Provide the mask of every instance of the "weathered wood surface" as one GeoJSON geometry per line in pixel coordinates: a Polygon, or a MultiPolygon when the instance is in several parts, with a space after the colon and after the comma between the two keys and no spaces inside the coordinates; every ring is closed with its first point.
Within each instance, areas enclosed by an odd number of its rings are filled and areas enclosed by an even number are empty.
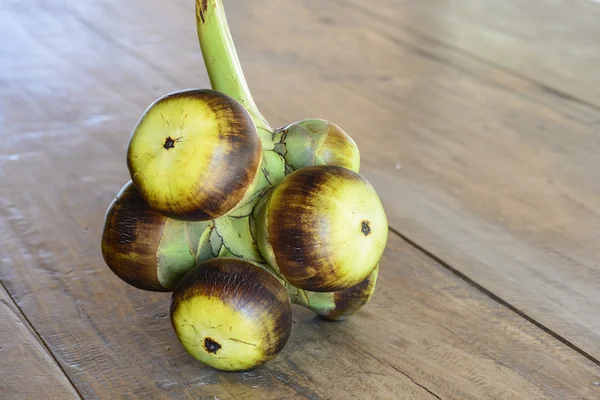
{"type": "Polygon", "coordinates": [[[462,0],[437,0],[415,1],[379,0],[368,2],[357,0],[336,0],[378,19],[382,19],[391,24],[400,24],[417,35],[452,49],[469,57],[522,76],[540,85],[542,89],[571,101],[587,103],[600,108],[600,76],[592,71],[600,70],[600,53],[597,48],[600,37],[600,2],[596,0],[540,0],[534,1],[518,0],[496,1],[462,0]]]}
{"type": "Polygon", "coordinates": [[[28,322],[9,296],[4,287],[0,286],[0,399],[54,399],[59,400],[80,399],[75,389],[52,357],[28,322]]]}
{"type": "MultiPolygon", "coordinates": [[[[38,2],[5,1],[0,34],[13,40],[0,42],[1,129],[0,166],[0,279],[84,397],[199,398],[363,398],[366,394],[381,398],[597,398],[600,394],[600,366],[487,296],[393,234],[383,263],[379,288],[371,305],[346,323],[326,323],[297,308],[292,339],[280,357],[263,368],[244,374],[217,373],[196,363],[178,345],[167,318],[169,295],[140,292],[119,281],[105,266],[98,250],[103,214],[115,193],[127,179],[124,157],[127,136],[143,110],[154,98],[178,88],[208,86],[194,31],[193,3],[187,1],[38,2]]],[[[598,116],[595,110],[559,98],[528,81],[439,46],[403,28],[330,1],[280,2],[264,0],[257,2],[227,1],[226,5],[233,32],[252,90],[263,112],[275,126],[315,115],[339,123],[357,140],[363,154],[363,173],[373,182],[385,201],[392,227],[592,356],[598,358],[598,256],[594,233],[598,231],[598,183],[591,171],[598,166],[598,116]]]]}
{"type": "MultiPolygon", "coordinates": [[[[10,253],[30,255],[13,272],[2,276],[13,292],[23,294],[18,301],[26,308],[32,322],[44,337],[81,393],[87,398],[137,397],[142,398],[219,398],[223,399],[340,398],[438,398],[480,399],[485,398],[593,398],[600,395],[600,368],[579,354],[472,287],[397,237],[392,235],[382,263],[379,288],[371,304],[359,314],[342,323],[324,322],[303,309],[295,308],[295,323],[290,341],[282,353],[265,367],[246,373],[221,373],[196,363],[178,344],[167,318],[169,295],[144,292],[126,286],[107,270],[94,250],[97,233],[83,234],[86,228],[76,227],[60,236],[50,234],[52,219],[39,223],[4,216],[15,237],[1,237],[10,253]],[[80,256],[67,254],[72,245],[78,248],[80,256]],[[48,239],[36,243],[34,231],[48,239]],[[27,253],[26,248],[37,248],[37,253],[27,253]]],[[[101,207],[102,197],[88,197],[73,207],[81,212],[101,207]]],[[[47,190],[49,202],[60,210],[60,189],[47,190]]],[[[91,213],[82,221],[92,226],[102,221],[96,213],[91,213]]],[[[27,203],[23,195],[11,199],[16,203],[27,203]]],[[[63,169],[71,159],[67,158],[59,164],[63,169]]]]}

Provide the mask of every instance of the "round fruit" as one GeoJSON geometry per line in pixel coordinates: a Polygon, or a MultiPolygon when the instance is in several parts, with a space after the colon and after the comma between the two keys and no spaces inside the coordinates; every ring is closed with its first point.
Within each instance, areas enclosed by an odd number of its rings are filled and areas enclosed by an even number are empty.
{"type": "Polygon", "coordinates": [[[172,325],[180,342],[188,353],[201,362],[217,369],[231,371],[247,370],[258,366],[275,357],[284,347],[290,335],[292,322],[291,305],[287,290],[273,275],[256,264],[235,258],[217,258],[199,264],[182,279],[173,292],[170,311],[172,325]]]}
{"type": "Polygon", "coordinates": [[[172,218],[191,220],[211,220],[231,212],[243,201],[256,178],[262,157],[262,147],[255,125],[245,108],[236,100],[219,92],[207,89],[189,89],[168,94],[155,101],[144,113],[131,134],[128,147],[127,162],[132,180],[144,200],[154,209],[172,218]]]}
{"type": "Polygon", "coordinates": [[[278,269],[290,284],[304,290],[323,292],[344,290],[360,283],[372,272],[380,260],[386,244],[388,232],[387,218],[380,200],[375,190],[369,182],[357,173],[338,166],[322,165],[302,168],[288,175],[260,202],[255,210],[258,244],[262,255],[272,267],[278,269]]]}
{"type": "Polygon", "coordinates": [[[281,134],[280,144],[283,145],[283,152],[286,164],[294,170],[313,165],[337,165],[358,172],[360,163],[360,156],[358,148],[353,139],[338,126],[331,122],[321,119],[312,118],[298,121],[278,130],[276,134],[281,134]]]}

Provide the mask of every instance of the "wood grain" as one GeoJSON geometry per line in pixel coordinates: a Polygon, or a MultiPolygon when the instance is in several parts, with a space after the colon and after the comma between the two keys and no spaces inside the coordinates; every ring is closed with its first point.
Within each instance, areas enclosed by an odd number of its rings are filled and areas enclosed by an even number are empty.
{"type": "MultiPolygon", "coordinates": [[[[600,252],[596,233],[600,230],[600,182],[595,171],[600,170],[600,111],[565,97],[543,85],[495,67],[404,27],[398,15],[410,15],[413,5],[374,0],[370,10],[388,10],[384,19],[353,6],[315,0],[287,3],[267,0],[226,4],[231,27],[252,91],[263,113],[275,127],[308,117],[321,117],[337,123],[355,139],[361,149],[362,173],[376,185],[385,203],[393,227],[418,244],[586,353],[593,359],[600,360],[600,299],[597,294],[600,286],[600,252]]],[[[180,82],[180,88],[207,85],[193,25],[181,22],[189,19],[187,2],[182,0],[164,10],[152,5],[141,9],[134,0],[118,10],[104,3],[74,6],[72,12],[87,25],[115,33],[106,42],[130,52],[134,60],[157,72],[169,82],[180,82]]],[[[423,19],[419,29],[435,31],[439,21],[423,19]]],[[[538,53],[555,56],[555,45],[539,45],[538,53]]],[[[571,19],[564,19],[563,28],[574,26],[571,19]]],[[[582,63],[594,71],[596,62],[582,63]]]]}
{"type": "MultiPolygon", "coordinates": [[[[299,308],[295,308],[295,322],[290,341],[280,356],[263,368],[240,374],[221,373],[199,365],[181,348],[174,335],[167,316],[169,300],[168,294],[142,292],[119,281],[103,264],[95,248],[99,239],[97,229],[86,233],[85,226],[100,226],[102,205],[112,194],[105,190],[86,190],[72,200],[71,215],[85,215],[83,228],[72,221],[62,235],[52,235],[56,221],[36,214],[62,208],[61,193],[71,190],[58,180],[44,192],[49,204],[41,206],[41,195],[34,188],[49,180],[53,171],[42,172],[35,159],[19,161],[21,171],[36,171],[38,178],[29,181],[18,172],[6,183],[29,182],[21,193],[2,191],[3,220],[8,226],[1,238],[16,269],[0,276],[19,297],[34,325],[47,340],[66,371],[86,398],[130,397],[149,398],[219,398],[223,399],[338,398],[361,398],[367,394],[379,398],[519,398],[536,399],[593,397],[600,395],[600,368],[441,267],[392,234],[382,265],[379,289],[369,307],[348,321],[340,323],[326,322],[299,308]],[[29,218],[18,218],[16,212],[33,215],[29,218]]],[[[89,160],[97,157],[85,147],[76,148],[63,144],[72,150],[55,168],[64,170],[83,155],[89,160]]],[[[101,181],[110,181],[103,173],[95,171],[101,181]]]]}
{"type": "Polygon", "coordinates": [[[340,4],[356,8],[359,12],[369,14],[378,20],[382,19],[392,24],[401,24],[415,34],[461,53],[467,56],[507,70],[514,74],[528,78],[555,95],[600,107],[600,76],[589,71],[600,70],[600,54],[597,48],[600,37],[600,3],[596,0],[540,0],[536,1],[510,0],[506,1],[452,0],[399,1],[395,0],[377,0],[368,3],[357,0],[339,0],[340,4]]]}
{"type": "MultiPolygon", "coordinates": [[[[329,398],[511,398],[542,399],[597,398],[600,394],[600,367],[448,271],[393,234],[381,266],[380,285],[370,306],[347,322],[327,323],[296,307],[293,336],[281,355],[262,369],[240,374],[220,373],[199,365],[180,348],[167,319],[169,295],[138,291],[118,280],[102,262],[99,248],[103,213],[126,179],[125,146],[130,131],[145,107],[155,98],[176,88],[208,86],[197,45],[189,2],[138,1],[74,2],[6,2],[7,18],[0,20],[0,35],[15,39],[0,42],[1,130],[0,167],[0,278],[84,398],[329,398]]],[[[347,9],[316,1],[281,3],[264,0],[260,2],[236,2],[228,13],[255,96],[274,125],[312,116],[326,117],[345,127],[363,150],[363,170],[382,194],[393,225],[447,256],[452,245],[460,246],[454,267],[472,272],[511,301],[522,301],[546,319],[570,330],[566,333],[594,342],[594,299],[581,302],[588,289],[571,290],[572,284],[594,283],[591,269],[577,266],[577,273],[560,282],[568,291],[539,278],[526,285],[516,273],[530,265],[526,262],[501,269],[522,256],[539,234],[533,229],[544,215],[528,220],[532,228],[519,236],[510,231],[515,214],[505,213],[506,225],[490,220],[495,203],[483,208],[478,199],[496,198],[486,191],[498,184],[521,201],[522,192],[511,192],[512,185],[529,194],[545,171],[536,151],[512,154],[516,142],[536,148],[535,136],[522,137],[510,128],[512,111],[527,128],[541,122],[552,135],[553,156],[589,162],[595,139],[588,126],[597,114],[578,105],[564,104],[504,73],[421,44],[433,54],[400,46],[395,35],[408,34],[347,9]],[[570,318],[565,307],[552,313],[551,301],[572,291],[569,307],[584,309],[570,318]],[[515,242],[485,240],[490,226],[515,242]],[[564,129],[579,140],[560,141],[564,129]],[[495,169],[486,174],[480,169],[484,163],[495,169]],[[498,166],[510,167],[505,176],[498,166]],[[487,121],[490,131],[480,132],[487,121]]],[[[581,184],[592,179],[576,165],[558,172],[559,194],[542,185],[542,194],[564,199],[567,183],[580,189],[571,193],[589,201],[577,216],[594,218],[593,203],[581,184]]],[[[592,254],[574,241],[590,233],[575,223],[569,232],[579,260],[590,262],[592,254]]],[[[518,218],[530,218],[531,205],[518,218]]],[[[564,271],[562,263],[548,273],[564,271]]],[[[546,243],[555,244],[549,230],[546,243]]]]}
{"type": "Polygon", "coordinates": [[[0,399],[37,399],[41,398],[62,400],[71,399],[81,399],[76,391],[58,365],[41,342],[37,335],[12,300],[4,288],[0,284],[0,339],[0,360],[0,399]]]}

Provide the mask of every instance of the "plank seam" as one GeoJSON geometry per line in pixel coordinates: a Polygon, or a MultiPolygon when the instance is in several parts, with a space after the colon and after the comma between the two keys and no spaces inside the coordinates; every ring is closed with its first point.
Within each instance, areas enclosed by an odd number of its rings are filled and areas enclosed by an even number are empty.
{"type": "Polygon", "coordinates": [[[44,347],[51,358],[56,364],[79,397],[79,398],[83,400],[84,398],[79,390],[71,379],[69,375],[55,356],[46,342],[35,328],[31,322],[9,291],[2,280],[0,280],[0,286],[7,294],[9,298],[12,302],[21,315],[24,320],[27,324],[35,336],[44,347]]]}
{"type": "Polygon", "coordinates": [[[551,336],[578,353],[600,367],[600,360],[595,357],[552,330],[499,296],[495,294],[486,288],[452,266],[441,258],[434,254],[394,228],[390,226],[389,230],[393,233],[398,236],[414,248],[434,261],[439,265],[486,296],[519,316],[551,336]]]}
{"type": "Polygon", "coordinates": [[[596,111],[600,111],[600,106],[594,103],[558,89],[554,88],[543,82],[491,60],[489,60],[469,51],[446,42],[435,37],[429,35],[409,25],[391,19],[386,15],[377,13],[368,8],[349,0],[333,0],[336,2],[353,8],[360,13],[368,14],[376,18],[385,20],[394,24],[398,24],[402,26],[413,34],[431,43],[437,44],[445,48],[473,61],[504,72],[520,79],[531,83],[536,86],[541,90],[554,97],[581,105],[592,109],[596,111]]]}
{"type": "MultiPolygon", "coordinates": [[[[572,349],[582,355],[595,364],[600,366],[600,361],[588,353],[509,303],[456,269],[446,262],[390,226],[390,231],[397,235],[413,247],[433,260],[441,266],[485,295],[518,315],[572,349]]],[[[577,103],[599,111],[600,107],[594,104],[553,88],[545,84],[502,65],[485,59],[467,51],[425,34],[409,25],[401,24],[408,30],[424,39],[442,46],[476,62],[503,71],[520,79],[532,83],[549,94],[559,98],[577,103]]],[[[66,10],[76,19],[103,40],[119,48],[148,66],[172,84],[177,84],[177,80],[138,54],[129,47],[114,40],[77,13],[71,10],[66,10]]],[[[378,18],[383,18],[389,21],[389,17],[374,12],[367,7],[363,7],[351,1],[341,0],[333,0],[338,3],[351,7],[361,13],[366,13],[378,18]]]]}

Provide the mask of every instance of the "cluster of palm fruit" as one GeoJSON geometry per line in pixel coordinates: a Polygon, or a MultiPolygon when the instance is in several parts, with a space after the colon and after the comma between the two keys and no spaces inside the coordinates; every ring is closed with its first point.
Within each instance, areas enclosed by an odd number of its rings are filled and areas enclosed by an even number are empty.
{"type": "Polygon", "coordinates": [[[147,108],[134,128],[128,142],[127,163],[131,178],[107,209],[102,238],[102,252],[107,265],[122,280],[140,289],[156,291],[172,291],[170,314],[172,325],[182,346],[199,361],[221,370],[246,370],[260,365],[276,356],[284,347],[290,335],[292,322],[292,304],[301,305],[330,320],[340,320],[356,312],[372,298],[388,232],[387,219],[376,190],[359,173],[359,152],[354,141],[337,125],[321,119],[302,120],[278,129],[271,129],[258,112],[249,94],[235,54],[220,1],[198,1],[196,5],[199,38],[213,89],[190,89],[170,93],[158,99],[147,108]]]}

